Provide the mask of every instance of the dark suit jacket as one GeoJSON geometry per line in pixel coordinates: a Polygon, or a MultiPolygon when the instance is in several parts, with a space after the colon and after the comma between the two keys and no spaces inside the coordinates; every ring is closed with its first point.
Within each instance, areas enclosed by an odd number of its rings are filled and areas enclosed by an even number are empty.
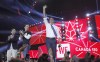
{"type": "Polygon", "coordinates": [[[13,49],[18,49],[18,40],[19,36],[17,35],[15,35],[14,38],[13,38],[8,41],[7,40],[8,48],[9,50],[12,42],[12,44],[13,49]]]}
{"type": "MultiPolygon", "coordinates": [[[[23,37],[23,44],[29,44],[30,39],[25,39],[27,38],[23,37]]],[[[24,32],[24,35],[26,33],[31,35],[31,32],[27,31],[28,32],[24,32]]]]}

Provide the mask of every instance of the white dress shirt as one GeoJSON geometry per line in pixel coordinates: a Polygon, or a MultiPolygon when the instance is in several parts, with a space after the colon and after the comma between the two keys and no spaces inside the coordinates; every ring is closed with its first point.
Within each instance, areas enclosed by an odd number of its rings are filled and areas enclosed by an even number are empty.
{"type": "MultiPolygon", "coordinates": [[[[48,22],[47,18],[43,18],[44,20],[44,21],[46,28],[46,37],[52,38],[56,38],[55,34],[54,33],[52,28],[51,28],[51,24],[49,23],[48,22]]],[[[59,31],[59,28],[55,25],[53,24],[52,26],[53,26],[57,34],[57,38],[61,38],[59,31]]]]}

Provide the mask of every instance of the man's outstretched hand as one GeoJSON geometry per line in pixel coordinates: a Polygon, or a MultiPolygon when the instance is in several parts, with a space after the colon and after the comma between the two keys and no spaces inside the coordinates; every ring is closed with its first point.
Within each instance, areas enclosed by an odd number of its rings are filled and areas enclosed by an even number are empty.
{"type": "Polygon", "coordinates": [[[46,9],[47,7],[47,5],[45,5],[44,4],[43,9],[46,9]]]}

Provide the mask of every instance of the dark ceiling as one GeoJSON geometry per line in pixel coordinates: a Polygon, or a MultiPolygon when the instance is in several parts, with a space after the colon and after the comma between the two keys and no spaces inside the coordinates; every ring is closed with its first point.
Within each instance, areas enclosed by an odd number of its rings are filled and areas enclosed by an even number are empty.
{"type": "Polygon", "coordinates": [[[43,5],[47,4],[45,5],[49,6],[47,8],[47,14],[54,17],[64,17],[64,21],[65,20],[75,19],[73,18],[77,15],[80,18],[84,18],[86,13],[91,13],[95,11],[97,11],[97,6],[96,1],[98,1],[98,10],[100,10],[100,0],[0,0],[0,34],[5,33],[5,30],[10,30],[11,28],[15,28],[19,30],[19,29],[23,29],[24,25],[27,24],[34,24],[40,22],[42,22],[42,9],[43,5]]]}

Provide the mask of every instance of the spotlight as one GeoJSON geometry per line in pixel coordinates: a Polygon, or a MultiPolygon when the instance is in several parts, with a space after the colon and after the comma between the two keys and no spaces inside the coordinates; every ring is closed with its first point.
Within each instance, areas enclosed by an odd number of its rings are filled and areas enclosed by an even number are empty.
{"type": "Polygon", "coordinates": [[[60,18],[63,20],[65,18],[60,18]]]}
{"type": "Polygon", "coordinates": [[[75,16],[75,18],[78,18],[78,16],[75,16]]]}
{"type": "Polygon", "coordinates": [[[63,29],[65,29],[64,26],[63,29]]]}
{"type": "Polygon", "coordinates": [[[89,17],[86,18],[89,22],[90,18],[89,17]]]}
{"type": "Polygon", "coordinates": [[[31,11],[27,12],[30,13],[30,12],[31,11]]]}
{"type": "Polygon", "coordinates": [[[62,38],[65,39],[65,37],[62,38]]]}
{"type": "Polygon", "coordinates": [[[88,17],[91,15],[88,13],[85,15],[88,17]]]}
{"type": "Polygon", "coordinates": [[[80,38],[80,36],[77,37],[80,38]]]}
{"type": "Polygon", "coordinates": [[[80,30],[78,27],[77,31],[79,32],[80,30]]]}
{"type": "Polygon", "coordinates": [[[88,27],[88,30],[92,30],[92,27],[88,27]]]}
{"type": "Polygon", "coordinates": [[[78,22],[78,19],[76,17],[75,21],[78,22]]]}
{"type": "Polygon", "coordinates": [[[36,4],[38,2],[35,1],[34,3],[36,4]]]}
{"type": "Polygon", "coordinates": [[[75,26],[78,28],[80,26],[75,26]]]}
{"type": "Polygon", "coordinates": [[[65,32],[64,30],[63,33],[65,32]]]}
{"type": "Polygon", "coordinates": [[[62,24],[60,25],[64,27],[66,25],[62,24]]]}
{"type": "Polygon", "coordinates": [[[71,37],[68,38],[71,40],[73,40],[73,38],[71,37]]]}
{"type": "Polygon", "coordinates": [[[94,35],[90,34],[88,35],[91,37],[94,35]]]}
{"type": "Polygon", "coordinates": [[[98,11],[97,12],[98,15],[100,12],[98,11]]]}
{"type": "Polygon", "coordinates": [[[78,24],[78,22],[75,23],[78,24]]]}
{"type": "Polygon", "coordinates": [[[90,21],[87,22],[90,23],[90,21]]]}

